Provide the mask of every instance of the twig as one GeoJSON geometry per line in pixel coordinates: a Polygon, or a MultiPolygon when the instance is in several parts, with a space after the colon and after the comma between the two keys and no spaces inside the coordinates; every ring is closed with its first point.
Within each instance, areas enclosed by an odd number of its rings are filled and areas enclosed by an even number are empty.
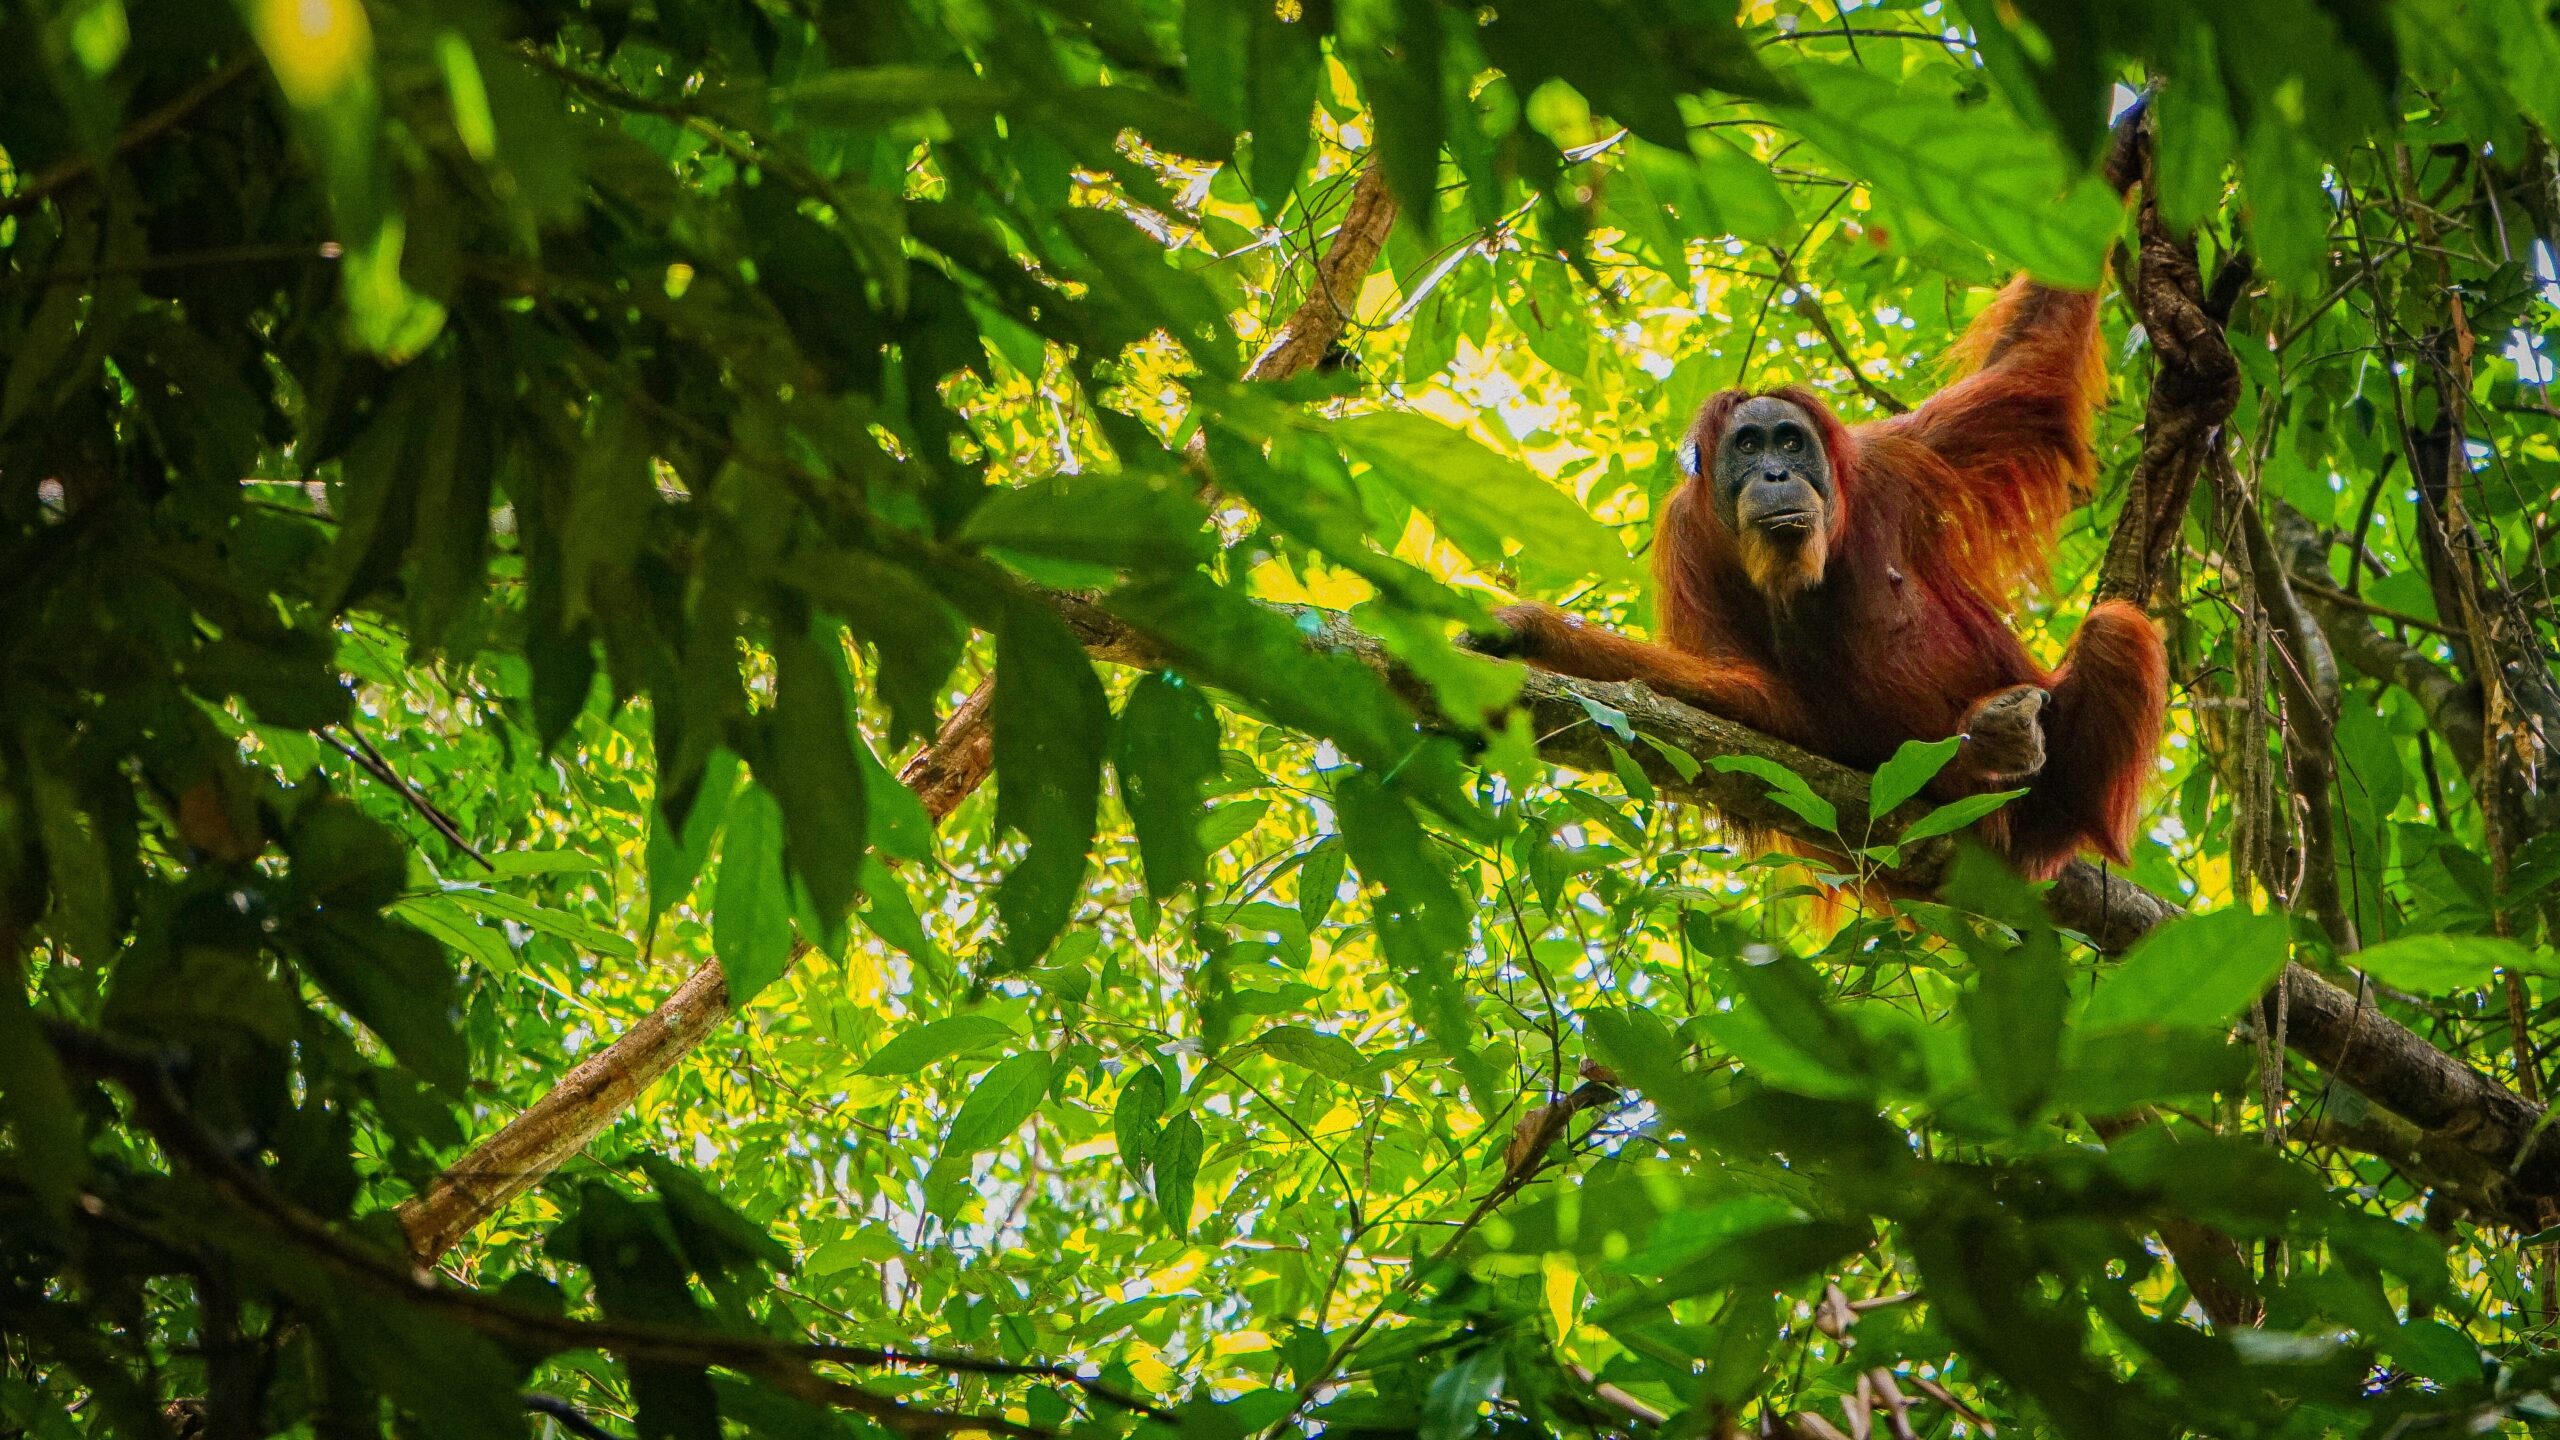
{"type": "Polygon", "coordinates": [[[1864,373],[1833,324],[1826,309],[1799,277],[1787,252],[1771,245],[1770,252],[1777,263],[1777,277],[1780,284],[1792,288],[1797,296],[1793,307],[1827,345],[1857,388],[1882,410],[1897,415],[1908,413],[1910,405],[1864,373]]]}
{"type": "Polygon", "coordinates": [[[1854,185],[1842,189],[1789,249],[1778,256],[1777,279],[1764,295],[1740,353],[1734,384],[1738,388],[1748,383],[1754,351],[1769,309],[1779,290],[1789,284],[1788,278],[1794,263],[1811,243],[1816,232],[1854,191],[1854,185]]]}
{"type": "MultiPolygon", "coordinates": [[[[127,128],[115,142],[111,154],[120,158],[164,135],[254,69],[258,55],[253,51],[238,55],[127,128]]],[[[25,188],[0,198],[0,218],[17,214],[88,178],[95,168],[92,159],[86,155],[67,159],[29,182],[25,188]]]]}
{"type": "Polygon", "coordinates": [[[2444,625],[2366,600],[2355,594],[2311,581],[2296,575],[2292,581],[2297,589],[2311,593],[2332,604],[2414,629],[2451,638],[2458,633],[2444,625]]]}
{"type": "Polygon", "coordinates": [[[458,823],[403,779],[385,757],[359,731],[346,727],[362,748],[360,752],[323,731],[311,732],[366,772],[390,787],[428,824],[485,869],[494,872],[496,867],[462,832],[458,823]]]}
{"type": "Polygon", "coordinates": [[[801,1399],[855,1409],[908,1433],[971,1430],[1041,1440],[1053,1432],[993,1415],[939,1411],[908,1405],[819,1374],[808,1367],[822,1363],[874,1368],[928,1368],[954,1373],[1052,1378],[1078,1384],[1095,1398],[1156,1419],[1171,1419],[1169,1412],[1067,1367],[981,1360],[976,1357],[836,1344],[800,1344],[618,1321],[586,1321],[524,1309],[477,1292],[437,1285],[431,1272],[394,1261],[358,1243],[267,1185],[204,1131],[187,1111],[155,1054],[67,1022],[47,1021],[44,1033],[51,1048],[71,1069],[112,1081],[132,1098],[137,1121],[175,1159],[187,1164],[218,1199],[280,1241],[293,1245],[341,1277],[385,1299],[430,1310],[513,1348],[545,1355],[583,1349],[605,1350],[633,1363],[728,1369],[760,1378],[801,1399]]]}
{"type": "Polygon", "coordinates": [[[563,1397],[535,1391],[525,1391],[521,1398],[525,1409],[545,1416],[583,1440],[621,1440],[613,1432],[591,1420],[573,1404],[563,1397]]]}

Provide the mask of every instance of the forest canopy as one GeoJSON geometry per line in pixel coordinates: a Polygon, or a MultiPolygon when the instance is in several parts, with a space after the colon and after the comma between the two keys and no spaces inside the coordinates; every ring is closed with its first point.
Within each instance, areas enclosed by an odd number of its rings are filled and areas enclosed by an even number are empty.
{"type": "Polygon", "coordinates": [[[2551,570],[2560,529],[2560,15],[2547,0],[1490,0],[30,0],[0,14],[0,1437],[991,1435],[1032,1439],[2551,1434],[2560,1418],[2560,1141],[2546,1106],[2560,1013],[2560,709],[2551,570]],[[1902,413],[1938,389],[1952,343],[2014,274],[2105,293],[2096,481],[2014,621],[2049,664],[2097,597],[2143,604],[2169,646],[2171,713],[2131,861],[2028,885],[1966,838],[1991,805],[1923,796],[1955,744],[1913,744],[1865,774],[1632,686],[1546,676],[1479,653],[1497,607],[1525,597],[1640,634],[1654,613],[1647,561],[1691,416],[1717,390],[1802,385],[1851,422],[1902,413]]]}

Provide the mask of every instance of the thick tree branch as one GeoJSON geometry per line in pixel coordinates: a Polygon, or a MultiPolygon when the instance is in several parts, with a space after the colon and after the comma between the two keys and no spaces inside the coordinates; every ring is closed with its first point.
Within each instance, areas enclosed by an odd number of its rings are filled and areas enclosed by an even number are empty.
{"type": "Polygon", "coordinates": [[[1244,373],[1246,380],[1283,380],[1311,370],[1348,328],[1358,293],[1392,227],[1397,210],[1380,166],[1371,163],[1360,172],[1345,212],[1323,256],[1316,263],[1306,296],[1244,373]]]}
{"type": "Polygon", "coordinates": [[[2418,649],[2374,630],[2371,616],[2355,606],[2336,588],[2326,560],[2329,542],[2316,525],[2288,504],[2277,501],[2268,517],[2296,594],[2324,631],[2335,654],[2360,674],[2400,687],[2415,699],[2431,727],[2461,757],[2467,773],[2473,773],[2483,752],[2483,717],[2479,691],[2418,649]]]}
{"type": "MultiPolygon", "coordinates": [[[[1754,756],[1785,765],[1838,810],[1840,834],[1858,843],[1887,843],[1928,807],[1917,802],[1890,816],[1869,816],[1867,775],[1632,684],[1582,681],[1535,671],[1524,674],[1520,700],[1548,762],[1595,773],[1615,773],[1612,740],[1585,702],[1623,713],[1630,729],[1698,762],[1691,776],[1648,741],[1625,747],[1665,797],[1718,810],[1750,825],[1820,846],[1840,844],[1771,799],[1763,781],[1711,765],[1720,756],[1754,756]]],[[[2537,1139],[2542,1108],[2442,1052],[2417,1033],[2299,963],[2283,974],[2289,1048],[2348,1087],[2487,1165],[2513,1171],[2519,1191],[2560,1197],[2560,1142],[2537,1139]]],[[[417,1255],[430,1260],[564,1162],[705,1037],[729,1011],[716,965],[688,980],[661,1010],[581,1066],[554,1092],[476,1150],[400,1214],[417,1255]]],[[[2109,953],[2121,952],[2182,911],[2176,904],[2097,866],[2077,861],[2054,881],[2046,900],[2057,922],[2109,953]]],[[[1060,612],[1096,659],[1150,667],[1162,660],[1148,640],[1090,601],[1061,595],[1060,612]]],[[[1382,645],[1337,615],[1312,611],[1310,647],[1354,656],[1386,673],[1408,697],[1423,698],[1422,688],[1393,669],[1382,645]]],[[[1958,842],[1944,837],[1914,843],[1881,878],[1898,888],[1925,893],[1943,879],[1958,842]]],[[[973,721],[965,707],[902,778],[919,787],[938,771],[930,760],[973,721]]]]}
{"type": "Polygon", "coordinates": [[[2147,604],[2169,553],[2183,527],[2188,500],[2207,455],[2217,443],[2240,395],[2240,373],[2223,328],[2250,270],[2245,254],[2228,260],[2207,293],[2192,238],[2174,234],[2160,214],[2149,182],[2150,146],[2142,144],[2125,161],[2146,180],[2138,217],[2140,247],[2130,297],[2157,361],[2145,408],[2141,448],[2130,476],[2123,511],[2103,561],[2095,598],[2147,604]]]}
{"type": "MultiPolygon", "coordinates": [[[[1839,811],[1841,833],[1868,843],[1887,843],[1928,807],[1918,802],[1869,826],[1867,775],[1631,684],[1583,681],[1534,671],[1525,674],[1519,703],[1531,719],[1542,759],[1599,774],[1615,770],[1608,733],[1593,719],[1585,700],[1617,710],[1636,734],[1660,741],[1700,763],[1690,778],[1649,742],[1625,747],[1664,796],[1716,808],[1748,824],[1818,846],[1839,844],[1769,798],[1764,784],[1749,775],[1717,771],[1710,762],[1725,756],[1755,756],[1786,766],[1839,811]]],[[[2431,1132],[2431,1138],[2512,1175],[2521,1192],[2560,1197],[2560,1141],[2538,1134],[2542,1108],[2448,1055],[2417,1033],[2298,962],[2281,976],[2289,1049],[2366,1098],[2431,1132]]],[[[2056,879],[2045,898],[2055,920],[2109,953],[2120,952],[2182,912],[2176,904],[2097,866],[2075,861],[2056,879]]],[[[1140,666],[1159,662],[1148,641],[1088,601],[1060,600],[1069,623],[1096,657],[1140,666]]],[[[1420,688],[1395,674],[1381,645],[1337,616],[1314,612],[1311,647],[1358,657],[1389,675],[1411,697],[1420,688]]],[[[1942,837],[1908,847],[1881,879],[1922,892],[1938,885],[1955,853],[1957,841],[1942,837]]]]}
{"type": "MultiPolygon", "coordinates": [[[[553,1173],[613,1123],[646,1089],[694,1051],[732,1012],[724,972],[714,960],[699,966],[664,1002],[605,1048],[576,1065],[549,1092],[441,1174],[425,1193],[401,1204],[395,1212],[420,1262],[431,1263],[480,1224],[553,1173]]],[[[986,776],[991,739],[991,692],[983,685],[947,718],[933,741],[902,769],[899,780],[916,793],[936,826],[946,819],[986,776]]],[[[793,950],[795,963],[806,950],[805,941],[793,950]]]]}
{"type": "MultiPolygon", "coordinates": [[[[577,1066],[547,1094],[463,1157],[423,1194],[399,1206],[398,1216],[421,1263],[430,1263],[508,1203],[540,1183],[612,1123],[638,1096],[702,1043],[731,1010],[724,975],[715,961],[698,968],[660,1007],[603,1050],[577,1066]]],[[[1372,163],[1356,178],[1348,206],[1303,300],[1244,374],[1248,380],[1284,380],[1307,371],[1339,340],[1350,321],[1350,306],[1392,228],[1396,208],[1380,168],[1372,163]]],[[[985,782],[992,768],[992,678],[978,685],[944,723],[931,745],[911,759],[899,775],[938,825],[985,782]]]]}

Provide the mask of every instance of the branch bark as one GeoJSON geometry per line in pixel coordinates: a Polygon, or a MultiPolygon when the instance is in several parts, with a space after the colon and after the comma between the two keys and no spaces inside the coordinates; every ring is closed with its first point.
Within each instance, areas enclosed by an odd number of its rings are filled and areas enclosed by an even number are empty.
{"type": "MultiPolygon", "coordinates": [[[[2447,1054],[2373,1005],[2299,963],[2289,963],[2279,982],[2289,1011],[2288,1048],[2372,1102],[2432,1132],[2431,1139],[2512,1175],[2518,1190],[2560,1197],[2560,1140],[2539,1135],[2542,1108],[2447,1054]]],[[[1631,728],[1701,762],[1693,779],[1648,743],[1626,747],[1664,796],[1715,808],[1753,825],[1815,844],[1838,843],[1769,799],[1761,781],[1704,764],[1721,756],[1751,755],[1785,765],[1839,811],[1842,834],[1866,834],[1868,775],[1631,684],[1584,681],[1533,671],[1526,674],[1519,703],[1530,717],[1542,758],[1566,767],[1608,774],[1614,767],[1606,733],[1593,721],[1586,700],[1623,712],[1631,728]]],[[[2108,953],[2119,953],[2182,912],[2176,904],[2099,866],[2075,861],[2053,883],[2045,898],[2055,920],[2108,953]]],[[[1061,609],[1093,654],[1117,662],[1146,665],[1155,658],[1143,638],[1087,602],[1067,600],[1061,609]]],[[[1944,876],[1958,842],[1941,837],[1911,846],[1885,878],[1897,886],[1931,890],[1944,876]]],[[[1392,675],[1384,648],[1337,616],[1305,611],[1315,618],[1310,646],[1354,655],[1392,675]]],[[[1918,803],[1874,821],[1874,839],[1885,842],[1928,808],[1918,803]]]]}
{"type": "Polygon", "coordinates": [[[2279,500],[2268,518],[2296,594],[2328,637],[2333,653],[2360,674],[2400,687],[2416,700],[2430,727],[2461,757],[2467,773],[2474,773],[2484,750],[2484,721],[2479,691],[2415,647],[2376,631],[2370,615],[2345,602],[2326,564],[2328,540],[2308,518],[2279,500]]]}
{"type": "Polygon", "coordinates": [[[2140,243],[2131,298],[2158,363],[2146,400],[2141,449],[2131,473],[2123,511],[2103,561],[2095,598],[2147,605],[2165,560],[2182,531],[2187,503],[2208,453],[2216,446],[2240,396],[2240,371],[2223,329],[2250,271],[2244,254],[2228,260],[2207,293],[2192,237],[2173,234],[2157,208],[2148,144],[2137,153],[2144,187],[2137,220],[2140,243]]]}
{"type": "MultiPolygon", "coordinates": [[[[1709,762],[1723,756],[1754,756],[1785,765],[1838,810],[1842,835],[1884,843],[1927,809],[1916,803],[1887,816],[1869,816],[1867,775],[1632,684],[1584,681],[1534,671],[1525,674],[1519,703],[1540,736],[1540,756],[1563,767],[1613,774],[1609,739],[1585,702],[1618,710],[1633,729],[1699,762],[1692,776],[1649,743],[1626,747],[1665,797],[1721,810],[1748,824],[1816,844],[1839,844],[1769,798],[1765,784],[1749,775],[1716,770],[1709,762]]],[[[2519,1192],[2560,1197],[2560,1140],[2540,1136],[2541,1107],[2456,1060],[2374,1006],[2297,962],[2282,974],[2289,1049],[2373,1102],[2432,1133],[2432,1138],[2511,1175],[2519,1192]]],[[[702,1006],[692,1020],[658,1025],[654,1016],[580,1069],[555,1092],[463,1162],[401,1216],[418,1255],[429,1260],[530,1186],[610,1122],[617,1110],[701,1040],[728,1010],[715,965],[698,974],[678,995],[702,1006]],[[511,1170],[495,1156],[521,1157],[511,1170]]],[[[2114,954],[2183,912],[2176,904],[2102,868],[2080,861],[2065,869],[2046,895],[2056,922],[2114,954]]],[[[1060,612],[1096,659],[1147,667],[1159,661],[1149,640],[1087,600],[1060,596],[1060,612]]],[[[1392,669],[1383,646],[1338,615],[1304,610],[1312,648],[1355,656],[1382,671],[1409,696],[1420,688],[1392,669]]],[[[1897,887],[1930,890],[1944,877],[1958,842],[1944,836],[1911,845],[1882,877],[1897,887]]],[[[969,720],[957,712],[945,735],[969,720]]],[[[905,777],[919,779],[922,756],[905,777]]]]}
{"type": "MultiPolygon", "coordinates": [[[[611,1124],[638,1096],[702,1043],[732,1010],[724,977],[715,960],[696,969],[664,1003],[605,1049],[572,1069],[551,1091],[466,1155],[396,1213],[415,1256],[429,1264],[517,1197],[540,1183],[611,1124]]],[[[1319,263],[1307,295],[1244,374],[1250,380],[1286,380],[1311,368],[1338,341],[1351,319],[1350,307],[1392,228],[1396,207],[1379,166],[1371,163],[1357,176],[1345,214],[1319,263]]],[[[992,678],[979,684],[945,722],[933,741],[901,770],[900,781],[916,793],[937,826],[986,781],[992,767],[992,678]]],[[[804,941],[793,952],[794,963],[808,950],[804,941]]]]}

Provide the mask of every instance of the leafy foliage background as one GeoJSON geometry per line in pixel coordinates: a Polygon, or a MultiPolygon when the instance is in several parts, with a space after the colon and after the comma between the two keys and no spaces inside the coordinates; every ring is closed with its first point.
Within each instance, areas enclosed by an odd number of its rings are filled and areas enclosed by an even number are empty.
{"type": "MultiPolygon", "coordinates": [[[[2288,1054],[2286,1013],[2252,1004],[2295,958],[2441,1047],[2442,1064],[2539,1115],[2548,1007],[2550,627],[2560,28],[2539,0],[1881,4],[1363,0],[896,0],[896,4],[35,0],[0,17],[0,948],[0,1421],[13,1435],[1065,1433],[1722,1433],[2409,1434],[2552,1421],[2553,1191],[2522,1144],[2484,1159],[2467,1113],[2353,1089],[2348,1054],[2288,1054]],[[2097,285],[2138,227],[2095,171],[2112,111],[2156,79],[2152,202],[2219,276],[2242,387],[2153,598],[2176,655],[2175,731],[2133,880],[2193,911],[2118,961],[1979,862],[1897,919],[1833,907],[1657,790],[1707,763],[1590,702],[1606,769],[1551,766],[1503,668],[1454,643],[1512,593],[1641,627],[1642,555],[1687,417],[1717,387],[1806,382],[1854,418],[1924,398],[1938,357],[2009,272],[2097,285]],[[530,1172],[475,1173],[472,1148],[630,1033],[669,1036],[662,1081],[571,1093],[601,1129],[530,1172]],[[533,1184],[428,1245],[405,1220],[443,1177],[453,1193],[533,1184]],[[1303,374],[1258,358],[1308,305],[1349,322],[1303,374]],[[982,727],[897,776],[989,676],[982,727]],[[1396,680],[1324,644],[1332,611],[1378,641],[1396,680]],[[1377,262],[1319,264],[1393,207],[1377,262]],[[2305,610],[2267,619],[2279,570],[2305,610]]],[[[2100,488],[2020,622],[2056,654],[2117,530],[2163,348],[2112,304],[2100,488]]],[[[1764,755],[1733,760],[1861,866],[1900,856],[1764,755]]],[[[1883,814],[1940,758],[1915,749],[1865,795],[1883,814]]]]}

